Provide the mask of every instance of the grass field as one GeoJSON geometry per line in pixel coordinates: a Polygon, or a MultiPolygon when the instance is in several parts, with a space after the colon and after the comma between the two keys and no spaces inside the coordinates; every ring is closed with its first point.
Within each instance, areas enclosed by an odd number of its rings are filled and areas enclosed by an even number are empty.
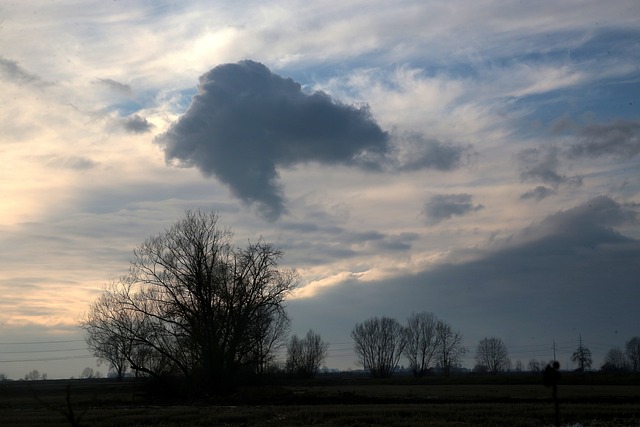
{"type": "MultiPolygon", "coordinates": [[[[331,379],[266,386],[241,387],[236,393],[223,398],[171,399],[156,397],[152,386],[131,382],[119,383],[106,380],[79,380],[28,382],[21,381],[0,383],[0,426],[69,426],[73,424],[64,417],[73,411],[72,419],[81,418],[81,424],[88,427],[107,426],[345,426],[541,426],[554,424],[554,409],[549,390],[533,381],[500,381],[484,379],[470,381],[452,380],[432,380],[417,382],[410,379],[395,379],[384,381],[331,379]]],[[[559,387],[561,421],[563,425],[602,426],[640,426],[640,386],[628,381],[624,384],[617,384],[613,381],[569,381],[559,387]]]]}

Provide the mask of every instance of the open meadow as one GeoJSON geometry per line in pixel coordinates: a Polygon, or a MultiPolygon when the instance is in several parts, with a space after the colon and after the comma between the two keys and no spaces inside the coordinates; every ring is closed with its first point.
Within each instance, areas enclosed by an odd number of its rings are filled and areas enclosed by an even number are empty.
{"type": "MultiPolygon", "coordinates": [[[[500,381],[494,378],[448,379],[433,378],[421,381],[401,377],[388,381],[375,381],[362,378],[332,378],[309,381],[285,381],[277,385],[245,386],[228,396],[203,398],[171,398],[157,392],[157,386],[133,381],[119,383],[109,380],[51,380],[36,382],[14,381],[0,383],[0,426],[62,426],[81,425],[89,427],[112,426],[339,426],[541,426],[554,424],[554,409],[550,390],[535,382],[524,379],[500,381]]],[[[586,380],[569,380],[559,388],[561,424],[576,426],[640,426],[640,386],[636,381],[586,380]]]]}

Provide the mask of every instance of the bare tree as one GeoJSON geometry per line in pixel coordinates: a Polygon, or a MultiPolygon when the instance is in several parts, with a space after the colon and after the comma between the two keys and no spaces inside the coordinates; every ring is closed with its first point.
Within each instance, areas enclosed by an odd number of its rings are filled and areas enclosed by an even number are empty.
{"type": "Polygon", "coordinates": [[[503,341],[500,338],[492,337],[483,339],[477,344],[475,359],[477,364],[484,367],[490,373],[494,375],[500,372],[506,371],[510,365],[510,361],[507,348],[503,341]]]}
{"type": "Polygon", "coordinates": [[[262,314],[258,318],[250,332],[254,346],[250,350],[248,357],[249,364],[253,364],[253,371],[258,375],[262,375],[271,367],[275,364],[275,359],[277,354],[286,344],[286,339],[290,329],[291,322],[282,306],[276,306],[272,307],[265,307],[262,314]]]}
{"type": "Polygon", "coordinates": [[[376,317],[367,320],[362,323],[357,323],[351,333],[354,342],[354,349],[358,359],[358,363],[371,373],[372,377],[382,378],[391,376],[397,368],[405,343],[404,337],[405,337],[404,329],[396,319],[385,317],[380,318],[376,317]]]}
{"type": "Polygon", "coordinates": [[[436,317],[433,313],[425,312],[414,313],[409,317],[405,331],[405,345],[403,351],[403,355],[408,359],[410,368],[414,376],[419,377],[424,376],[432,366],[435,360],[437,352],[439,348],[438,335],[436,329],[438,321],[436,317]]]}
{"type": "Polygon", "coordinates": [[[327,357],[329,344],[322,340],[320,335],[310,329],[305,337],[301,339],[294,335],[291,338],[287,347],[287,360],[286,365],[289,372],[303,377],[310,378],[314,377],[318,372],[320,367],[327,357]]]}
{"type": "Polygon", "coordinates": [[[439,364],[442,369],[445,376],[449,375],[452,368],[459,366],[461,357],[465,354],[467,350],[462,343],[462,336],[460,332],[454,331],[450,325],[443,321],[438,321],[436,327],[436,331],[438,338],[439,345],[438,356],[439,364]]]}
{"type": "Polygon", "coordinates": [[[518,359],[515,364],[515,371],[518,372],[523,372],[524,370],[524,366],[522,360],[518,359]]]}
{"type": "Polygon", "coordinates": [[[536,373],[541,372],[543,367],[544,363],[536,359],[530,359],[528,363],[528,367],[530,372],[532,372],[536,373]]]}
{"type": "Polygon", "coordinates": [[[95,378],[97,376],[95,376],[93,368],[89,367],[85,367],[80,375],[80,378],[87,379],[95,378]]]}
{"type": "Polygon", "coordinates": [[[591,367],[592,363],[591,352],[588,348],[583,345],[581,335],[579,338],[579,345],[575,352],[573,353],[571,358],[572,362],[577,363],[578,365],[578,371],[583,372],[591,367]]]}
{"type": "Polygon", "coordinates": [[[90,309],[80,325],[87,331],[89,345],[99,357],[119,364],[123,357],[136,373],[148,375],[180,374],[200,382],[203,387],[217,389],[230,387],[240,367],[256,363],[254,358],[258,339],[265,336],[256,332],[270,329],[268,323],[278,321],[279,316],[286,316],[282,306],[284,299],[297,284],[296,272],[277,268],[283,252],[261,240],[241,248],[233,248],[231,231],[219,227],[217,214],[198,211],[187,211],[185,216],[164,232],[147,240],[135,250],[128,274],[108,288],[90,309]]]}
{"type": "Polygon", "coordinates": [[[106,292],[100,295],[96,301],[92,304],[81,325],[87,332],[85,338],[99,364],[105,362],[109,363],[109,370],[114,373],[118,381],[122,380],[128,368],[128,360],[132,354],[134,330],[133,319],[130,313],[120,310],[121,306],[116,298],[117,292],[117,285],[111,284],[113,292],[106,292]]]}
{"type": "Polygon", "coordinates": [[[611,372],[621,372],[628,371],[630,366],[629,362],[624,351],[617,347],[615,348],[611,348],[607,353],[605,357],[604,363],[601,369],[602,371],[611,372]]]}
{"type": "Polygon", "coordinates": [[[26,376],[24,378],[24,379],[30,381],[35,381],[43,379],[45,379],[38,370],[35,369],[24,375],[26,376]]]}
{"type": "Polygon", "coordinates": [[[640,371],[640,337],[636,336],[627,341],[625,346],[626,354],[632,370],[636,372],[640,371]]]}

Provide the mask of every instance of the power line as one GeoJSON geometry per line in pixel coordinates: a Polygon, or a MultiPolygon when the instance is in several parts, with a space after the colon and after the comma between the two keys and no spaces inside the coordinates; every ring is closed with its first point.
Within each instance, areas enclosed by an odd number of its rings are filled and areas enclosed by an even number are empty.
{"type": "Polygon", "coordinates": [[[53,341],[42,341],[20,342],[0,342],[0,345],[30,345],[45,344],[64,343],[68,343],[85,342],[85,340],[55,340],[53,341]]]}
{"type": "Polygon", "coordinates": [[[20,354],[39,353],[60,352],[74,351],[87,350],[86,346],[85,348],[62,349],[46,350],[39,350],[17,351],[0,351],[0,355],[9,354],[20,354]]]}
{"type": "Polygon", "coordinates": [[[89,356],[74,356],[60,357],[48,358],[26,359],[0,360],[0,363],[27,362],[37,362],[60,361],[64,360],[87,359],[94,359],[97,357],[87,355],[89,356]]]}
{"type": "Polygon", "coordinates": [[[353,349],[353,347],[343,347],[339,348],[329,348],[328,350],[329,352],[338,351],[352,351],[353,349]]]}
{"type": "Polygon", "coordinates": [[[347,353],[345,354],[335,354],[327,355],[327,358],[331,358],[346,357],[353,357],[354,355],[354,353],[347,353]]]}

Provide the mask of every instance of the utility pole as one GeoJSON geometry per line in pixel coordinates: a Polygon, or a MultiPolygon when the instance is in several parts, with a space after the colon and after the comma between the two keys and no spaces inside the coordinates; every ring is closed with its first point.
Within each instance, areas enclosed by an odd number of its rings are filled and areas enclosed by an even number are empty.
{"type": "Polygon", "coordinates": [[[555,415],[555,425],[560,427],[560,420],[559,401],[557,393],[558,385],[560,378],[559,370],[560,366],[556,358],[556,348],[557,350],[555,339],[553,339],[553,362],[545,369],[545,373],[550,381],[553,388],[552,394],[554,403],[555,415]]]}
{"type": "Polygon", "coordinates": [[[581,351],[582,347],[582,341],[581,334],[579,334],[579,348],[581,351]]]}

